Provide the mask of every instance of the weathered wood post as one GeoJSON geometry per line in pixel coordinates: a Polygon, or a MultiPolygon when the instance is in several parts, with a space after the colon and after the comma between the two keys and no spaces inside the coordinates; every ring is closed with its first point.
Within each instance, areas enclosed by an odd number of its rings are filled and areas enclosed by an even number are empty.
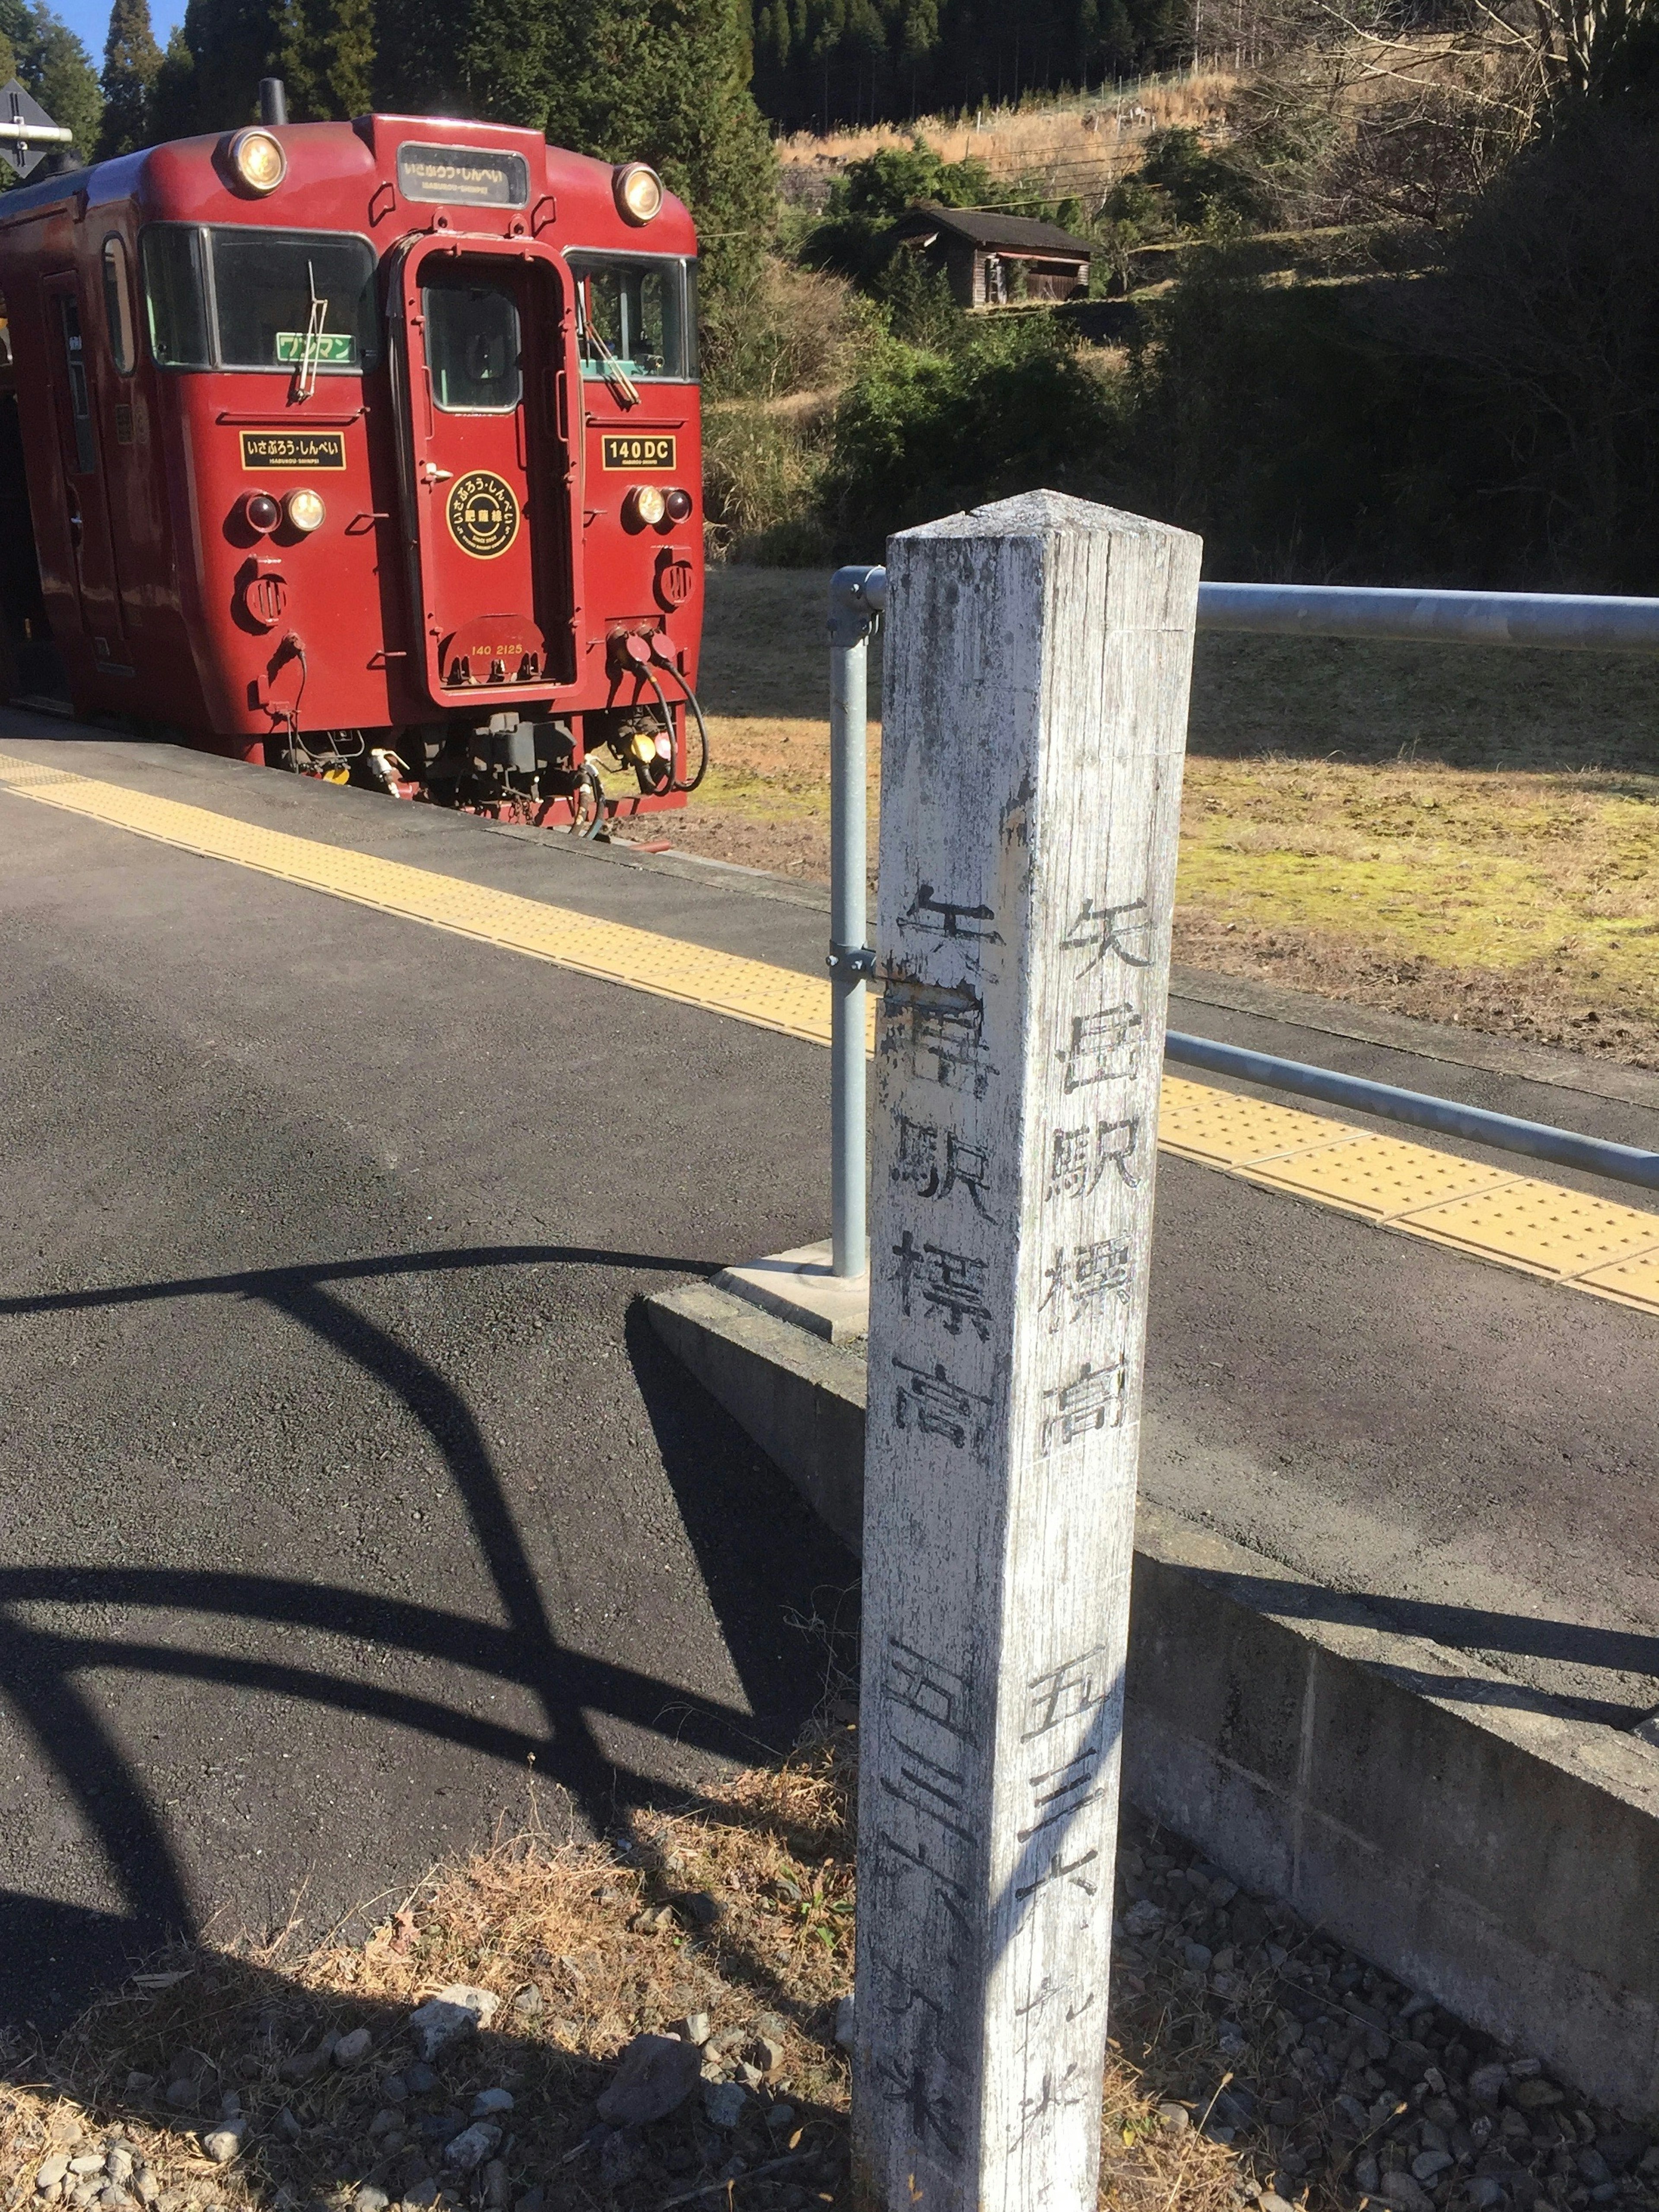
{"type": "Polygon", "coordinates": [[[881,836],[878,1027],[866,1465],[854,2104],[856,2198],[865,2212],[1093,2212],[1098,2162],[1118,1773],[1160,1065],[1200,540],[1184,532],[1053,493],[1036,493],[901,534],[890,542],[881,836]]]}

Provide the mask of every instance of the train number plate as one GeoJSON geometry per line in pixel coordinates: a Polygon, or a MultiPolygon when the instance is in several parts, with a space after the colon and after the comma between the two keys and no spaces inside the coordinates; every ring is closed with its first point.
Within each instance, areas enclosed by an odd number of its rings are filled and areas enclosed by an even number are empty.
{"type": "Polygon", "coordinates": [[[343,433],[322,431],[264,432],[240,432],[241,465],[245,471],[294,470],[343,470],[347,466],[343,433]]]}
{"type": "Polygon", "coordinates": [[[602,436],[602,466],[605,471],[673,471],[677,466],[677,439],[670,434],[606,434],[602,436]]]}

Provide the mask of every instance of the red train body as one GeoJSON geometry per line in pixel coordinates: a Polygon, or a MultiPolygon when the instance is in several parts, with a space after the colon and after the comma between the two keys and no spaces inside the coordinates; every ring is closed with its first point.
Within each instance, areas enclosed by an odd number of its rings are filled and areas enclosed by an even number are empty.
{"type": "Polygon", "coordinates": [[[596,828],[611,814],[680,806],[706,747],[694,698],[703,591],[693,227],[687,211],[639,164],[618,167],[550,148],[531,131],[450,120],[379,116],[176,142],[0,196],[0,282],[11,352],[0,371],[0,694],[65,701],[82,718],[132,720],[222,752],[482,808],[596,828]],[[623,797],[604,798],[597,763],[624,773],[623,797]]]}

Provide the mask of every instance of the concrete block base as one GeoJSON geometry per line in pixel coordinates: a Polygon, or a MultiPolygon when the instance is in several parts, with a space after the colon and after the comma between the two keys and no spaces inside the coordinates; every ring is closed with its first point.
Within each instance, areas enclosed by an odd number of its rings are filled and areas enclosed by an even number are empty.
{"type": "MultiPolygon", "coordinates": [[[[1653,2119],[1659,2108],[1659,1747],[1594,1723],[1529,1711],[1506,1677],[1379,1623],[1361,1604],[1195,1527],[1143,1498],[1138,1510],[1125,1731],[1125,1785],[1133,1803],[1189,1838],[1245,1886],[1286,1899],[1305,1917],[1598,2099],[1653,2119]]],[[[697,1284],[649,1301],[660,1335],[844,1540],[858,1550],[862,1517],[864,1356],[780,1321],[718,1288],[697,1284]]]]}
{"type": "Polygon", "coordinates": [[[868,1270],[854,1277],[836,1277],[831,1273],[832,1247],[827,1240],[725,1269],[715,1279],[716,1287],[836,1345],[860,1343],[867,1336],[869,1303],[868,1270]]]}

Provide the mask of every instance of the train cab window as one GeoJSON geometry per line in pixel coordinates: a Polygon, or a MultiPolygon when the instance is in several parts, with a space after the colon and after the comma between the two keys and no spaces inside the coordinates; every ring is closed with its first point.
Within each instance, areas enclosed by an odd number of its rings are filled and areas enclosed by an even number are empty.
{"type": "Polygon", "coordinates": [[[374,254],[366,240],[349,235],[264,233],[249,228],[225,227],[210,232],[221,367],[238,368],[293,368],[307,358],[322,370],[359,370],[375,357],[374,254]]]}
{"type": "Polygon", "coordinates": [[[104,241],[101,258],[106,325],[111,358],[118,374],[130,374],[135,365],[135,345],[126,248],[121,237],[112,234],[104,241]]]}
{"type": "Polygon", "coordinates": [[[320,374],[359,372],[375,359],[377,325],[374,295],[374,255],[367,240],[349,234],[270,232],[229,226],[205,229],[171,224],[149,226],[141,238],[146,307],[155,360],[161,366],[279,371],[288,374],[313,365],[320,374]]]}
{"type": "Polygon", "coordinates": [[[211,365],[207,323],[205,288],[202,274],[202,234],[195,228],[174,224],[147,228],[141,239],[145,304],[153,359],[163,367],[205,368],[211,365]]]}
{"type": "Polygon", "coordinates": [[[579,307],[579,343],[584,376],[594,378],[613,375],[618,368],[632,380],[687,381],[696,375],[687,265],[677,260],[611,258],[601,259],[572,255],[572,267],[577,281],[579,307]]]}
{"type": "Polygon", "coordinates": [[[505,282],[434,284],[422,289],[422,311],[426,323],[426,351],[435,403],[443,412],[507,412],[517,408],[522,393],[520,320],[514,293],[505,282]]]}

